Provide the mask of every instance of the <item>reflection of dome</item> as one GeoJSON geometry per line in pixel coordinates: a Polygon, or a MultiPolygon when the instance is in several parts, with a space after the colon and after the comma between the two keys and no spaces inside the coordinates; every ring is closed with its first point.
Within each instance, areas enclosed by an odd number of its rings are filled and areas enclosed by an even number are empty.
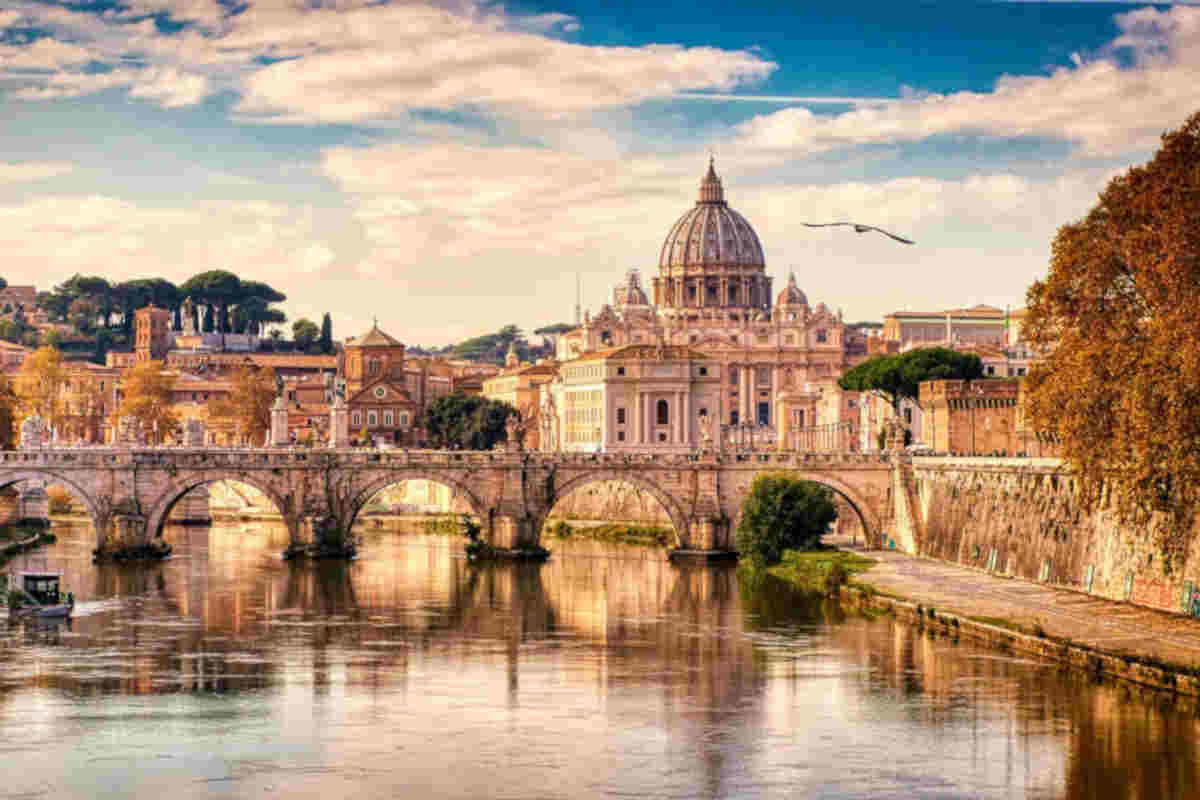
{"type": "Polygon", "coordinates": [[[759,239],[747,220],[725,203],[722,185],[710,159],[709,169],[702,180],[698,202],[674,224],[666,238],[660,254],[660,271],[675,266],[739,265],[765,267],[765,260],[759,239]]]}
{"type": "Polygon", "coordinates": [[[640,276],[637,269],[631,269],[627,274],[625,282],[619,283],[614,287],[614,306],[621,308],[628,306],[649,306],[649,301],[640,284],[640,276]]]}
{"type": "Polygon", "coordinates": [[[791,273],[786,287],[782,290],[778,296],[777,301],[777,306],[808,306],[806,295],[797,286],[794,273],[791,273]]]}

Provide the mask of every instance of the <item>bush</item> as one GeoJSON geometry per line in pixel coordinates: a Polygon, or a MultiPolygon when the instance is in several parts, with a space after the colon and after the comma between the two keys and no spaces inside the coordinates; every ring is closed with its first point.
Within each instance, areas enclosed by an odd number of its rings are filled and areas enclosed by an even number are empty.
{"type": "Polygon", "coordinates": [[[53,514],[64,514],[71,513],[73,509],[73,502],[70,493],[64,488],[55,486],[47,489],[49,512],[53,514]]]}
{"type": "Polygon", "coordinates": [[[800,480],[785,474],[760,474],[754,481],[743,507],[742,516],[737,532],[737,545],[742,554],[763,565],[779,564],[785,550],[810,550],[819,546],[821,537],[838,517],[831,489],[812,482],[800,480]]]}

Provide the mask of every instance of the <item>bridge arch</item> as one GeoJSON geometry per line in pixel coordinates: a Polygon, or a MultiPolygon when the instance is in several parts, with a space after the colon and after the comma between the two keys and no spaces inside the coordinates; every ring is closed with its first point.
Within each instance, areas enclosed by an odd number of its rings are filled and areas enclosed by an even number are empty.
{"type": "Polygon", "coordinates": [[[227,481],[246,484],[260,491],[270,499],[282,517],[287,527],[290,540],[295,541],[298,535],[297,521],[292,509],[290,500],[282,495],[277,488],[253,475],[234,472],[206,471],[201,473],[183,474],[172,479],[168,485],[151,504],[147,513],[146,536],[151,539],[160,536],[171,511],[177,502],[193,489],[222,481],[227,481]]]}
{"type": "Polygon", "coordinates": [[[47,486],[54,485],[61,485],[67,487],[77,498],[83,502],[97,529],[103,529],[105,520],[106,511],[98,500],[92,497],[90,493],[75,481],[56,472],[38,469],[0,471],[0,488],[5,488],[14,484],[31,480],[44,482],[47,486]]]}
{"type": "Polygon", "coordinates": [[[461,480],[450,474],[434,469],[411,468],[399,470],[372,479],[351,498],[348,506],[344,530],[350,532],[362,510],[377,493],[390,486],[413,480],[423,480],[449,487],[454,492],[465,498],[474,515],[485,523],[488,519],[487,507],[471,487],[461,480]]]}
{"type": "MultiPolygon", "coordinates": [[[[865,536],[869,541],[882,531],[882,521],[871,504],[860,491],[849,484],[827,473],[798,470],[781,470],[781,472],[799,480],[810,481],[829,488],[842,498],[856,514],[862,526],[865,536]]],[[[730,520],[731,536],[735,537],[742,515],[742,507],[745,497],[740,495],[731,503],[727,504],[730,520]]]]}
{"type": "Polygon", "coordinates": [[[547,498],[547,504],[535,521],[535,531],[539,537],[547,519],[557,502],[573,492],[590,484],[607,481],[627,483],[648,492],[664,509],[671,521],[677,547],[685,548],[689,546],[689,533],[688,516],[676,499],[654,482],[633,470],[609,469],[600,469],[571,476],[561,483],[555,484],[553,497],[547,498]]]}

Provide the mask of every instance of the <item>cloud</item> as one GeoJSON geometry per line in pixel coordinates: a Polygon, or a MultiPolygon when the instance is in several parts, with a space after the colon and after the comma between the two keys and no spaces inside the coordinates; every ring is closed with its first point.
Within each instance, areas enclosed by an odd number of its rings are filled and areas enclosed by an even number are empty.
{"type": "Polygon", "coordinates": [[[991,92],[913,95],[882,107],[859,108],[837,115],[818,115],[806,108],[791,108],[750,119],[739,128],[738,145],[750,150],[800,154],[871,144],[921,140],[947,134],[1064,139],[1077,143],[1085,156],[1110,156],[1153,148],[1163,131],[1181,124],[1183,113],[1195,106],[1195,87],[1200,85],[1200,9],[1177,7],[1169,10],[1141,9],[1115,17],[1122,32],[1102,57],[1054,70],[1050,75],[1001,77],[991,92]],[[1133,63],[1122,67],[1117,54],[1126,52],[1133,63]]]}
{"type": "Polygon", "coordinates": [[[651,98],[668,98],[681,91],[727,91],[766,78],[777,66],[750,51],[656,43],[637,47],[598,47],[572,43],[557,37],[578,31],[579,21],[565,14],[518,15],[492,4],[380,4],[351,0],[330,6],[311,6],[286,0],[253,0],[235,14],[213,0],[134,0],[116,12],[96,15],[19,0],[22,12],[51,35],[35,42],[0,48],[0,77],[18,81],[16,96],[23,99],[49,99],[123,86],[135,97],[152,100],[168,107],[190,104],[221,88],[240,93],[239,113],[289,121],[355,122],[394,118],[412,109],[494,109],[551,116],[635,104],[651,98]],[[181,31],[163,34],[149,16],[155,13],[186,25],[181,31]],[[110,68],[103,78],[81,67],[93,62],[110,68]],[[46,75],[29,75],[27,68],[45,69],[46,75]]]}
{"type": "Polygon", "coordinates": [[[30,162],[22,163],[0,162],[0,184],[37,181],[70,173],[73,168],[70,163],[62,162],[30,162]]]}
{"type": "Polygon", "coordinates": [[[174,68],[164,68],[142,71],[128,93],[133,97],[153,100],[165,108],[172,108],[197,104],[207,96],[209,89],[209,83],[205,75],[185,74],[174,68]]]}

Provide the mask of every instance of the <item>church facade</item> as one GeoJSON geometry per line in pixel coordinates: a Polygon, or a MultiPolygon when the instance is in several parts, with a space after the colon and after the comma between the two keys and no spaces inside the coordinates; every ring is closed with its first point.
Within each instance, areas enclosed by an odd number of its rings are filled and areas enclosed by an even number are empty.
{"type": "MultiPolygon", "coordinates": [[[[854,396],[842,392],[835,382],[844,371],[866,355],[866,338],[821,302],[812,305],[791,274],[785,287],[774,297],[760,240],[749,222],[726,203],[723,185],[710,161],[695,204],[672,225],[659,252],[657,273],[651,280],[652,303],[636,269],[613,289],[612,301],[559,338],[556,351],[565,375],[574,362],[594,361],[615,349],[644,345],[636,350],[641,360],[654,360],[656,352],[677,354],[683,349],[703,356],[710,376],[719,376],[716,388],[705,388],[703,406],[694,401],[678,413],[713,415],[713,436],[755,437],[771,446],[790,449],[800,443],[787,441],[789,436],[809,435],[818,427],[826,428],[834,440],[830,448],[850,447],[858,417],[854,396]]],[[[695,419],[680,427],[688,441],[667,437],[673,447],[698,447],[695,419]]],[[[556,396],[545,408],[561,415],[566,404],[556,396]]],[[[638,443],[653,449],[659,444],[657,434],[638,443]]],[[[618,431],[617,421],[605,418],[602,429],[618,431]]],[[[636,374],[654,374],[652,365],[640,366],[636,374]]],[[[566,388],[550,386],[546,391],[560,393],[566,388]]],[[[615,405],[604,413],[617,414],[615,405]]]]}

